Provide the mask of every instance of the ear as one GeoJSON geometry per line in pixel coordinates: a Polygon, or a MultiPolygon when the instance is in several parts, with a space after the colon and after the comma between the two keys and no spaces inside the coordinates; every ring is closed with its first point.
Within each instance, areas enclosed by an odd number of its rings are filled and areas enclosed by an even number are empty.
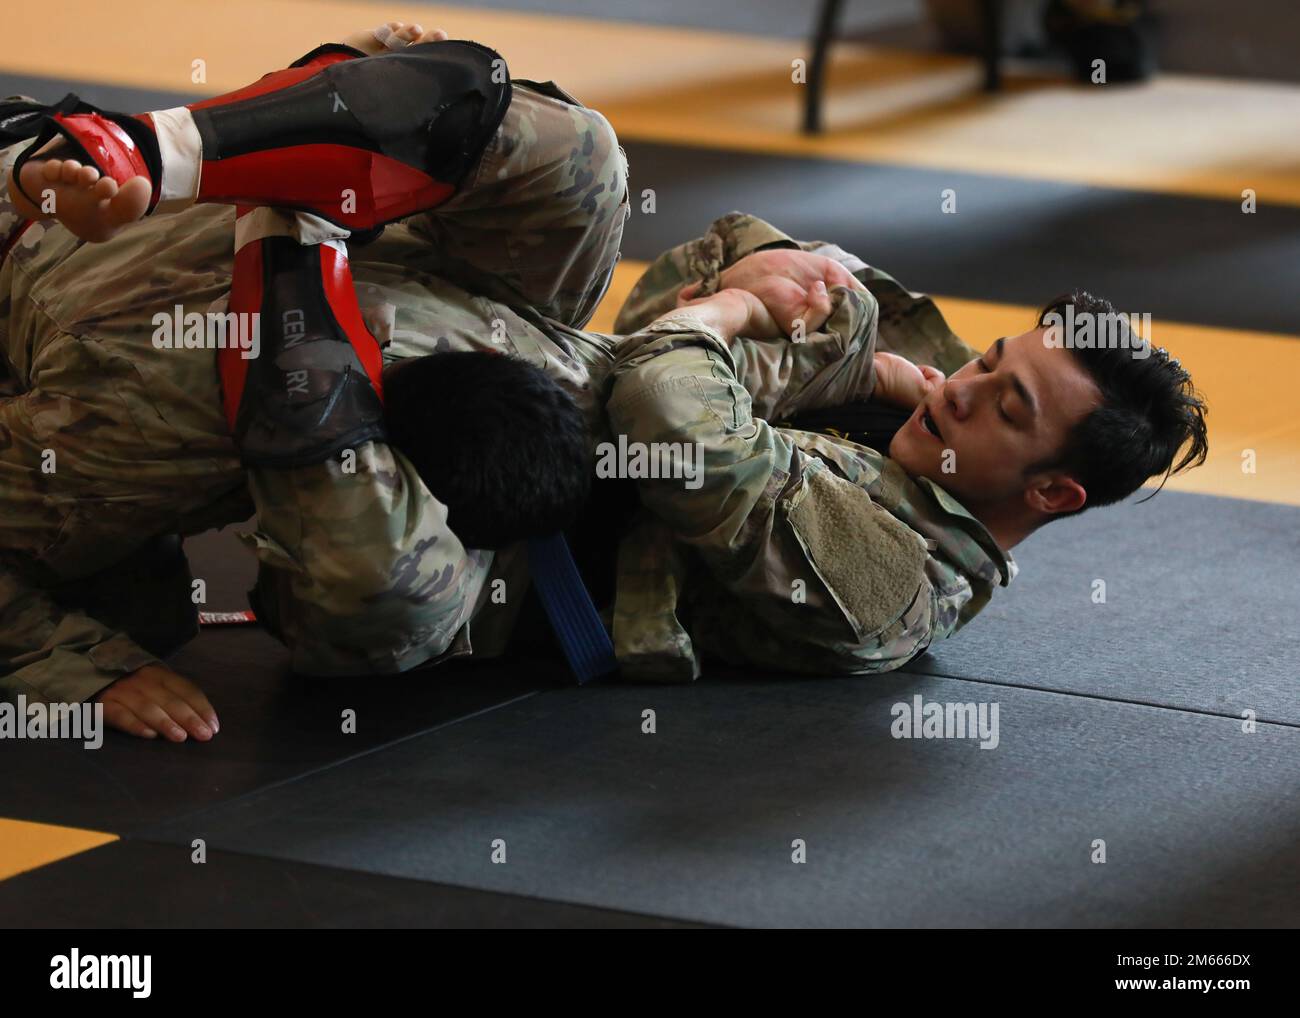
{"type": "Polygon", "coordinates": [[[1026,489],[1024,493],[1025,505],[1042,515],[1051,515],[1078,510],[1086,504],[1086,489],[1070,476],[1057,474],[1045,477],[1026,489]]]}

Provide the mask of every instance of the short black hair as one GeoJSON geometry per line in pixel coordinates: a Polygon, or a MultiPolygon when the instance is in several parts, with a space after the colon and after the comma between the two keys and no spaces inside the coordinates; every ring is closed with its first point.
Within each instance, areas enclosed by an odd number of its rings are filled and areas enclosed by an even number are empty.
{"type": "MultiPolygon", "coordinates": [[[[1134,356],[1133,349],[1144,341],[1129,331],[1126,337],[1112,346],[1067,347],[1095,383],[1101,394],[1101,403],[1072,428],[1061,453],[1050,462],[1036,464],[1029,472],[1062,468],[1075,477],[1088,494],[1085,506],[1060,516],[1075,515],[1090,507],[1113,504],[1133,493],[1152,476],[1163,475],[1160,488],[1170,475],[1203,463],[1208,455],[1206,416],[1208,408],[1194,386],[1190,374],[1163,349],[1146,345],[1146,356],[1134,356]]],[[[1067,305],[1073,305],[1074,315],[1118,315],[1112,303],[1083,290],[1075,290],[1050,302],[1039,315],[1038,326],[1044,326],[1049,313],[1064,316],[1067,305]]],[[[1110,319],[1121,331],[1129,329],[1127,319],[1110,319]]]]}
{"type": "Polygon", "coordinates": [[[519,540],[552,534],[572,525],[586,500],[591,482],[591,454],[587,423],[573,398],[543,372],[519,358],[487,352],[450,352],[416,357],[386,369],[384,383],[386,416],[391,443],[411,461],[428,490],[448,507],[448,525],[465,547],[497,549],[519,540]]]}

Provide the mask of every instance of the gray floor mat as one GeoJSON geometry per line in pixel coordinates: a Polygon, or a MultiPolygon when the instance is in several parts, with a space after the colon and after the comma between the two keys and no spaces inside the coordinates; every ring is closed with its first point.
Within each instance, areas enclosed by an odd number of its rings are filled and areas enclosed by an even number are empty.
{"type": "Polygon", "coordinates": [[[667,920],[508,895],[215,851],[200,865],[192,861],[190,847],[121,840],[0,882],[0,926],[30,929],[282,929],[447,927],[464,928],[660,928],[692,925],[667,920]],[[140,874],[148,873],[149,893],[140,892],[140,874]]]}
{"type": "Polygon", "coordinates": [[[1300,726],[1300,607],[1300,508],[1165,490],[1143,505],[1130,501],[1046,526],[1013,551],[1022,571],[969,626],[912,665],[921,671],[1239,716],[1249,708],[1259,718],[1300,726]],[[1106,604],[1092,603],[1095,580],[1104,580],[1106,604]]]}
{"type": "Polygon", "coordinates": [[[328,771],[149,832],[148,837],[185,843],[202,836],[215,848],[684,919],[746,925],[1007,926],[1275,926],[1300,920],[1300,893],[1293,877],[1300,824],[1300,731],[1267,724],[1250,736],[1233,720],[1043,692],[895,674],[872,679],[708,681],[687,687],[629,687],[547,692],[328,771]],[[1000,744],[985,750],[972,740],[893,739],[893,704],[928,701],[998,701],[1000,744]],[[656,710],[658,735],[642,734],[642,711],[656,710]],[[791,862],[795,839],[806,842],[807,864],[791,862]],[[1097,838],[1105,841],[1107,863],[1090,862],[1097,838]],[[493,842],[505,846],[505,862],[492,862],[493,842]]]}
{"type": "MultiPolygon", "coordinates": [[[[285,648],[258,627],[243,626],[205,631],[168,663],[199,686],[213,703],[223,728],[211,742],[167,743],[108,732],[100,749],[86,749],[81,742],[42,739],[9,746],[8,752],[22,754],[22,766],[0,769],[0,816],[124,833],[335,764],[358,754],[551,686],[557,681],[558,669],[489,662],[405,674],[316,680],[290,675],[285,648]],[[356,711],[356,734],[343,732],[342,711],[356,711]]],[[[208,580],[209,609],[230,610],[248,607],[243,593],[251,581],[253,558],[226,532],[206,534],[186,544],[193,574],[208,580]]]]}

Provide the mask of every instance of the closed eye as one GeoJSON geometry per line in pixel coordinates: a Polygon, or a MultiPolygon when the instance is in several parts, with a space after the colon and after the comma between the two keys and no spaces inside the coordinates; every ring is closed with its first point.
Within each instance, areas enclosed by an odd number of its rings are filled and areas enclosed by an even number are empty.
{"type": "MultiPolygon", "coordinates": [[[[1013,426],[1015,422],[1005,410],[1002,404],[998,402],[998,412],[1002,419],[1013,426]]],[[[989,373],[992,371],[985,362],[983,358],[979,358],[977,362],[978,367],[985,373],[989,373]]]]}

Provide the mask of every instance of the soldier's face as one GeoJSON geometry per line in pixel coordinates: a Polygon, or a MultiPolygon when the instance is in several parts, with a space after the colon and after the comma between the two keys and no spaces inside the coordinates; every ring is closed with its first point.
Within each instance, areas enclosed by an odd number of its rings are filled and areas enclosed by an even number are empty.
{"type": "Polygon", "coordinates": [[[1048,476],[1032,473],[1030,468],[1058,457],[1072,428],[1101,401],[1098,389],[1068,349],[1044,346],[1042,328],[1015,337],[999,339],[980,357],[965,365],[927,395],[891,442],[889,455],[912,475],[930,478],[969,506],[1026,498],[1033,487],[1054,482],[1048,476]]]}

